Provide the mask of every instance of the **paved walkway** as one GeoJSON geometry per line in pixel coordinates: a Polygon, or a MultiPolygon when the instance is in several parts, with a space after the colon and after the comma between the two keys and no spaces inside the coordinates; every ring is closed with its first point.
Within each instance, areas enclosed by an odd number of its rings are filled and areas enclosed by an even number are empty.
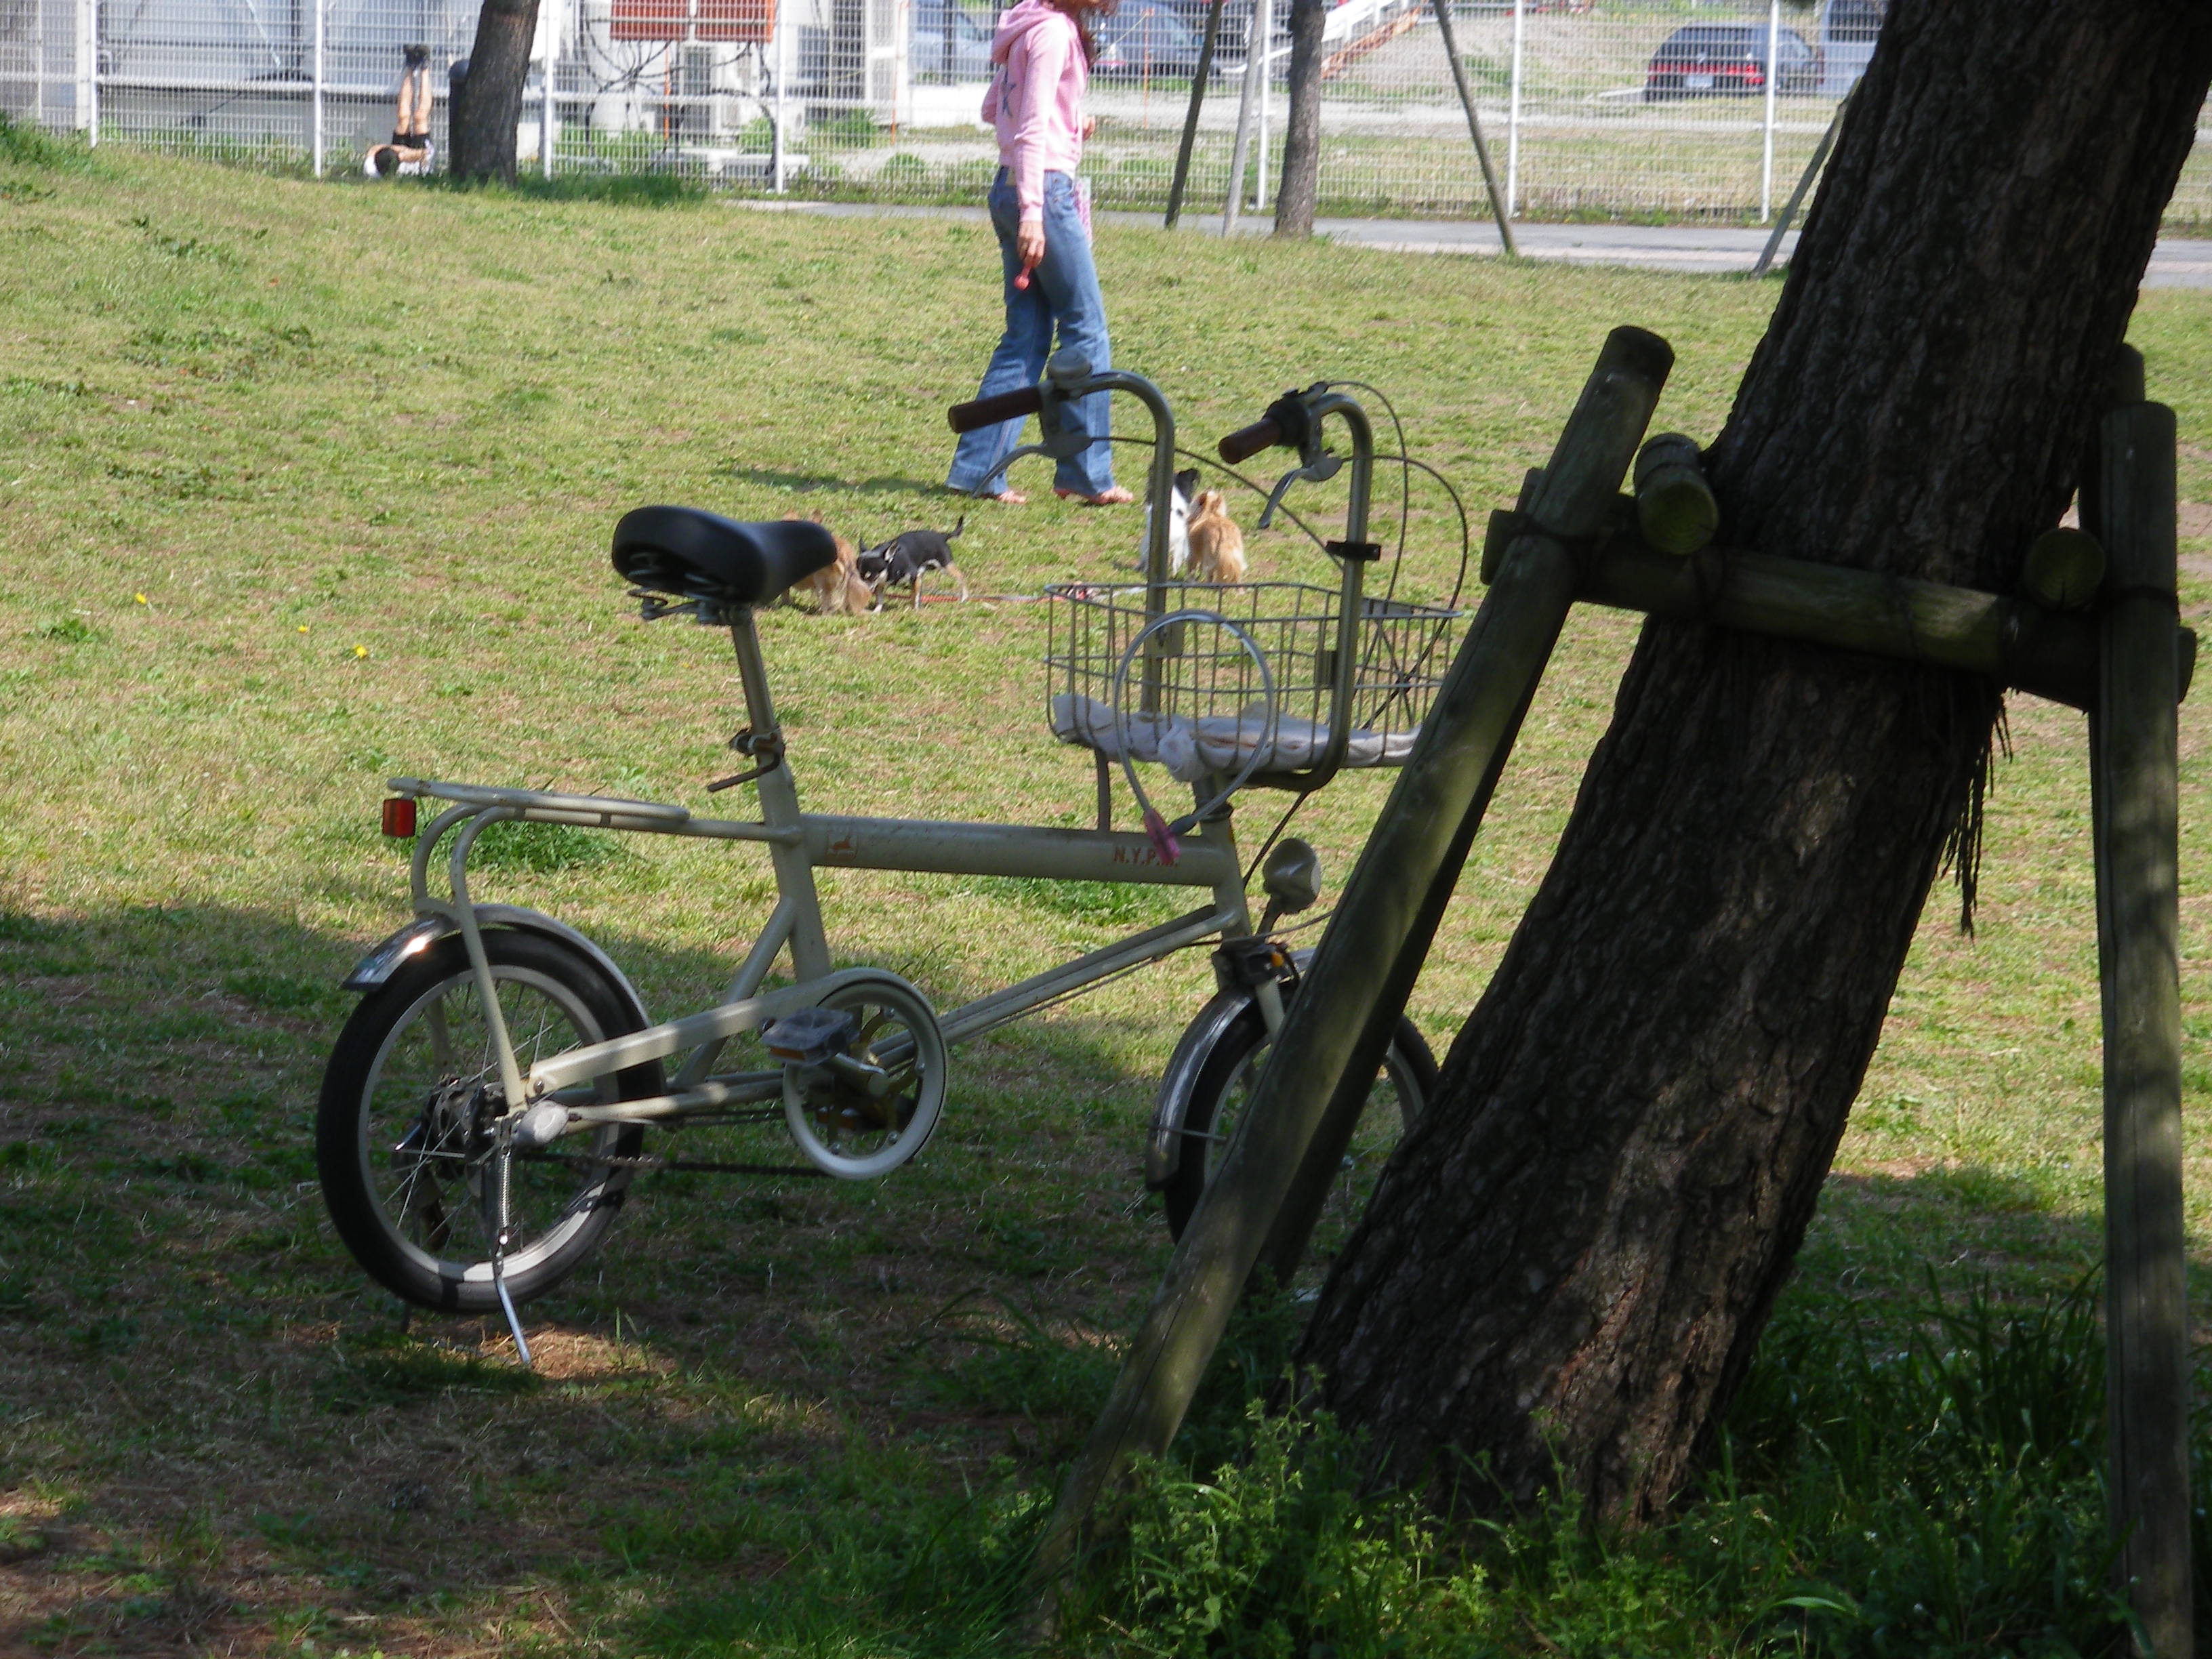
{"type": "MultiPolygon", "coordinates": [[[[1686,226],[1659,227],[1528,223],[1514,227],[1517,245],[1526,257],[1570,264],[1612,264],[1708,274],[1749,271],[1770,234],[1763,229],[1686,226]]],[[[1316,221],[1316,234],[1340,242],[1407,252],[1495,256],[1500,246],[1495,228],[1486,222],[1324,218],[1316,221]]],[[[2165,239],[2156,246],[2142,287],[2212,289],[2212,240],[2165,239]]],[[[750,209],[850,216],[984,218],[981,208],[784,201],[733,197],[733,204],[750,209]]],[[[1219,234],[1220,215],[1186,215],[1182,228],[1193,234],[1219,234]]],[[[1114,212],[1098,216],[1108,222],[1157,227],[1158,214],[1114,212]]],[[[1270,215],[1241,221],[1239,234],[1265,234],[1273,228],[1270,215]]],[[[1786,260],[1796,242],[1795,231],[1785,236],[1778,259],[1786,260]]]]}

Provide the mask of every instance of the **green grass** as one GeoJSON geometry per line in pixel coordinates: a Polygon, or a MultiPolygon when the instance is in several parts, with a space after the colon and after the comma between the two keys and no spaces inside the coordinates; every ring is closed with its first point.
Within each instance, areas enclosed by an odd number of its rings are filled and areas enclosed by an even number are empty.
{"type": "MultiPolygon", "coordinates": [[[[0,147],[0,1645],[132,1653],[194,1642],[240,1652],[992,1653],[1026,1539],[1166,1254],[1139,1166],[1153,1079],[1211,977],[1190,955],[960,1051],[945,1127],[918,1164],[878,1186],[666,1176],[643,1182],[599,1261],[531,1314],[541,1380],[515,1386],[492,1325],[416,1320],[369,1291],[325,1231],[306,1139],[347,967],[404,915],[404,850],[375,832],[382,778],[395,772],[647,795],[703,806],[738,717],[726,644],[684,623],[639,624],[605,561],[613,519],[648,500],[763,516],[817,508],[848,537],[951,520],[942,406],[969,393],[996,330],[995,253],[971,225],[791,218],[677,195],[654,203],[305,182],[8,134],[0,147]]],[[[1721,1651],[1764,1642],[1923,1653],[2027,1608],[2072,1640],[2100,1628],[2082,1456],[1939,1408],[1951,1352],[2008,1352],[2095,1261],[2100,1215],[2094,946],[2081,720],[2023,702],[1992,800],[1978,936],[1934,906],[1722,1472],[1669,1529],[1624,1541],[1540,1515],[1509,1534],[1463,1534],[1340,1490],[1321,1425],[1279,1427],[1229,1477],[1288,1326],[1243,1336],[1150,1511],[1159,1540],[1218,1531],[1225,1555],[1163,1544],[1171,1572],[1103,1572],[1085,1644],[1174,1650],[1247,1559],[1264,1592],[1236,1602],[1244,1652],[1325,1638],[1341,1652],[1721,1651]],[[1956,1587],[1952,1616],[1898,1562],[1956,1587]],[[1893,1553],[1851,1543],[1925,1525],[1893,1553]]],[[[1100,251],[1120,361],[1160,380],[1194,446],[1321,374],[1374,380],[1479,514],[1541,460],[1606,329],[1632,320],[1668,335],[1680,357],[1660,422],[1715,431],[1777,287],[1111,231],[1100,251]]],[[[779,609],[762,622],[805,799],[838,811],[1087,823],[1091,770],[1045,733],[1035,592],[1133,562],[1138,517],[1061,506],[970,509],[960,561],[983,602],[846,621],[779,609]]],[[[659,1015],[714,995],[772,901],[765,860],[742,849],[535,830],[487,844],[483,896],[546,908],[608,945],[659,1015]]],[[[1633,633],[1621,617],[1577,617],[1415,997],[1413,1014],[1441,1051],[1478,992],[1549,857],[1633,633]]],[[[1152,895],[844,872],[823,880],[837,955],[896,968],[947,1005],[1154,917],[1152,895]]],[[[2212,492],[2212,311],[2200,295],[2147,295],[2135,333],[2182,429],[2186,610],[2205,613],[2212,492]]],[[[2192,1249],[2209,1233],[2203,699],[2185,708],[2184,933],[2192,1249]]],[[[1300,818],[1340,884],[1384,786],[1346,779],[1300,818]]],[[[1440,499],[1417,497],[1405,582],[1419,596],[1449,587],[1456,538],[1440,499]]],[[[1285,533],[1251,537],[1262,574],[1316,574],[1285,533]]],[[[2077,1388],[2064,1434],[2094,1437],[2077,1388]]]]}

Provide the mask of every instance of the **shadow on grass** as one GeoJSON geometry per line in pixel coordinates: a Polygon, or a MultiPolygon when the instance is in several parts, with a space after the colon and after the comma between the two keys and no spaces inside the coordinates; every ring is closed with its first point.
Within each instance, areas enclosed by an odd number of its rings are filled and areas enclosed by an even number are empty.
{"type": "MultiPolygon", "coordinates": [[[[602,1602],[781,1578],[830,1505],[894,1507],[884,1539],[933,1536],[994,1455],[1021,1469],[1078,1431],[1113,1362],[1111,1340],[1156,1270],[1165,1232],[1142,1200],[1139,1140],[1148,1089],[1079,1018],[1032,1023],[961,1048],[945,1123],[925,1155],[882,1183],[660,1175],[641,1180],[598,1258],[526,1312],[541,1375],[520,1379],[499,1322],[414,1318],[368,1284],[327,1231],[310,1152],[320,1064],[353,1000],[334,988],[361,945],[262,910],[149,906],[64,921],[0,908],[0,1389],[37,1407],[0,1421],[6,1484],[30,1504],[41,1589],[0,1621],[0,1648],[221,1641],[252,1629],[354,1643],[401,1614],[475,1626],[529,1583],[573,1626],[599,1619],[602,1602]],[[1008,1328],[946,1308],[1021,1308],[1008,1328]]],[[[601,940],[662,1008],[703,1005],[731,973],[726,957],[615,936],[601,940]]]]}
{"type": "Polygon", "coordinates": [[[862,495],[945,492],[943,481],[881,476],[858,482],[842,475],[740,465],[732,463],[716,469],[717,475],[750,485],[801,492],[827,491],[838,494],[862,495]]]}
{"type": "MultiPolygon", "coordinates": [[[[596,1261],[528,1312],[539,1376],[514,1372],[498,1322],[401,1318],[329,1237],[307,1151],[320,1061],[351,1000],[334,988],[359,945],[263,910],[145,907],[64,921],[0,909],[0,1365],[9,1398],[39,1403],[0,1424],[6,1467],[39,1547],[10,1571],[36,1583],[0,1626],[0,1647],[216,1642],[257,1631],[359,1644],[424,1621],[455,1638],[497,1617],[558,1646],[562,1626],[610,1634],[629,1650],[717,1651],[759,1644],[991,1652],[1042,1504],[1114,1372],[1117,1346],[1166,1255],[1164,1231],[1142,1203],[1136,1144],[1148,1087],[1075,1020],[1021,1026],[961,1050],[946,1126],[924,1158],[881,1184],[661,1176],[642,1182],[596,1261]]],[[[1791,1395],[1834,1369],[1807,1333],[1865,1328],[1875,1359],[1904,1352],[1934,1263],[1949,1295],[2020,1303],[2077,1279],[2098,1255],[2098,1226],[2046,1181],[1966,1166],[1833,1177],[1778,1317],[1767,1384],[1742,1410],[1739,1473],[1792,1482],[1791,1395]]],[[[1179,1451],[1201,1465],[1239,1455],[1243,1402],[1273,1380],[1297,1314],[1279,1308],[1233,1346],[1179,1451]]],[[[602,940],[665,1010],[723,982],[727,957],[623,936],[602,940]]],[[[1559,1533],[1540,1554],[1586,1575],[1593,1608],[1629,1583],[1559,1533]]],[[[1749,1516],[1752,1500],[1721,1492],[1709,1502],[1749,1516]]]]}
{"type": "Polygon", "coordinates": [[[607,171],[562,173],[550,179],[525,171],[511,184],[491,180],[465,180],[442,172],[413,181],[415,187],[450,194],[483,196],[525,201],[566,202],[584,201],[635,207],[686,207],[707,204],[713,194],[702,182],[671,173],[607,171]]]}

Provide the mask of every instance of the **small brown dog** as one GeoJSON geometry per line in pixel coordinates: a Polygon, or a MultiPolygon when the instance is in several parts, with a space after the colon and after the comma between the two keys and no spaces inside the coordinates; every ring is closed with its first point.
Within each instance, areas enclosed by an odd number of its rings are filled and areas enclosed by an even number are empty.
{"type": "MultiPolygon", "coordinates": [[[[853,544],[832,532],[836,552],[836,562],[805,579],[813,593],[818,614],[859,615],[871,611],[875,595],[857,574],[858,549],[853,544]]],[[[784,516],[790,520],[806,520],[822,526],[823,515],[817,511],[806,514],[792,512],[784,516]]]]}
{"type": "Polygon", "coordinates": [[[1190,571],[1200,580],[1219,584],[1234,584],[1244,581],[1247,567],[1241,530],[1226,513],[1224,498],[1220,491],[1210,489],[1200,492],[1193,501],[1188,523],[1190,571]]]}

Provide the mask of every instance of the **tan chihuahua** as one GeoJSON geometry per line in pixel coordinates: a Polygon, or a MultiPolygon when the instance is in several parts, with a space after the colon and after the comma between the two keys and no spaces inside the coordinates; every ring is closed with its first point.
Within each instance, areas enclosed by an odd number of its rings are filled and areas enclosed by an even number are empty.
{"type": "Polygon", "coordinates": [[[1222,492],[1210,489],[1200,492],[1193,501],[1188,519],[1189,568],[1200,580],[1219,584],[1234,584],[1244,581],[1247,567],[1241,530],[1227,514],[1222,492]]]}
{"type": "MultiPolygon", "coordinates": [[[[813,593],[818,613],[863,615],[872,608],[874,595],[857,573],[858,550],[854,544],[832,532],[836,552],[836,562],[805,579],[813,593]]],[[[795,512],[786,514],[786,520],[810,521],[820,526],[824,521],[819,510],[803,515],[795,512]]]]}

